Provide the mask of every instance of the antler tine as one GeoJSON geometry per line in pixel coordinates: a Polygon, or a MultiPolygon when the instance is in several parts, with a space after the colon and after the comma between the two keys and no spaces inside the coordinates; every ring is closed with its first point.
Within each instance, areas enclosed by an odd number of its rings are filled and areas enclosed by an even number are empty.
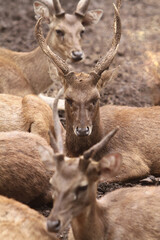
{"type": "Polygon", "coordinates": [[[65,12],[63,8],[62,8],[60,3],[59,0],[52,0],[53,2],[54,7],[55,9],[55,13],[56,17],[59,17],[64,16],[65,12]]]}
{"type": "Polygon", "coordinates": [[[119,12],[121,5],[121,0],[117,0],[116,2],[116,6],[119,12]]]}
{"type": "Polygon", "coordinates": [[[79,16],[84,17],[86,12],[88,8],[88,6],[90,2],[90,0],[80,0],[78,4],[77,3],[77,7],[75,13],[75,14],[79,16]]]}
{"type": "Polygon", "coordinates": [[[105,145],[109,143],[109,142],[113,137],[119,129],[118,125],[114,130],[110,131],[101,141],[94,145],[89,149],[86,151],[85,151],[83,155],[84,159],[88,159],[90,158],[94,159],[95,155],[102,150],[102,149],[105,145]]]}
{"type": "Polygon", "coordinates": [[[61,58],[53,52],[52,51],[48,45],[47,44],[43,35],[41,24],[44,19],[44,18],[40,17],[42,18],[39,18],[36,24],[35,28],[35,32],[36,38],[42,50],[53,62],[62,72],[64,76],[65,75],[69,74],[69,67],[67,63],[61,58]]]}
{"type": "MultiPolygon", "coordinates": [[[[115,10],[114,24],[115,32],[112,42],[112,45],[110,49],[106,54],[106,55],[99,60],[95,66],[95,67],[91,73],[89,74],[95,79],[96,83],[97,83],[100,78],[101,74],[106,70],[108,69],[114,58],[117,52],[121,36],[121,21],[119,13],[117,8],[114,3],[113,5],[115,10]]],[[[117,0],[118,7],[120,7],[120,1],[117,0]]]]}
{"type": "MultiPolygon", "coordinates": [[[[53,119],[55,132],[57,149],[59,154],[63,154],[64,153],[63,140],[61,128],[60,121],[58,113],[58,101],[60,97],[64,92],[64,88],[61,88],[58,93],[54,101],[53,106],[53,119]]],[[[55,145],[55,142],[52,143],[55,145]]],[[[53,139],[52,140],[53,142],[53,139]]]]}

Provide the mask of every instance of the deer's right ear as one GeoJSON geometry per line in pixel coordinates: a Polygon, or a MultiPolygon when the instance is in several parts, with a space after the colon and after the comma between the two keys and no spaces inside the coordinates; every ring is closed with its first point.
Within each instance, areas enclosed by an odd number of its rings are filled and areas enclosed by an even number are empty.
{"type": "Polygon", "coordinates": [[[38,150],[40,157],[46,168],[48,170],[54,171],[55,169],[55,162],[53,156],[53,150],[48,147],[49,148],[44,147],[43,145],[39,145],[38,148],[38,150]]]}
{"type": "Polygon", "coordinates": [[[41,17],[44,17],[50,24],[52,17],[52,16],[50,12],[50,10],[48,6],[38,1],[35,1],[33,4],[35,14],[35,18],[38,19],[41,17]]]}

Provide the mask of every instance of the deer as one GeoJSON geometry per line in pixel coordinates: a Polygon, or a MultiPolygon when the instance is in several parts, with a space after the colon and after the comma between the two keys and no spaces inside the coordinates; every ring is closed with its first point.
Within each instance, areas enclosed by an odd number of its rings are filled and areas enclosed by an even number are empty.
{"type": "Polygon", "coordinates": [[[130,188],[122,188],[109,193],[96,200],[97,183],[102,179],[114,176],[120,169],[122,162],[122,156],[119,152],[106,153],[101,157],[100,151],[114,138],[120,129],[120,127],[117,127],[111,131],[97,143],[87,150],[80,156],[71,158],[67,157],[64,149],[63,140],[61,129],[58,119],[58,112],[54,104],[54,120],[57,127],[56,130],[55,138],[51,135],[52,146],[54,153],[52,157],[48,158],[46,154],[45,150],[41,149],[41,156],[42,160],[48,169],[56,168],[50,180],[52,187],[53,207],[47,221],[46,225],[49,232],[60,233],[71,224],[71,227],[68,238],[70,240],[98,240],[102,239],[115,240],[136,240],[156,239],[159,240],[160,236],[160,200],[160,187],[154,186],[146,187],[138,186],[130,188]]]}
{"type": "Polygon", "coordinates": [[[135,107],[107,105],[100,107],[100,90],[109,80],[109,78],[101,78],[102,73],[108,70],[117,52],[121,36],[121,21],[118,8],[120,1],[117,1],[117,6],[114,5],[115,14],[114,21],[115,32],[113,38],[111,47],[97,63],[90,73],[79,72],[70,71],[67,62],[57,57],[56,53],[53,52],[47,44],[43,35],[41,24],[43,18],[39,19],[36,25],[35,31],[37,40],[43,51],[57,66],[63,74],[64,80],[65,116],[66,114],[66,135],[65,139],[66,155],[70,157],[77,157],[92,146],[101,140],[105,134],[118,125],[120,129],[118,133],[100,153],[102,154],[105,152],[109,153],[118,152],[123,156],[123,162],[117,176],[105,179],[102,181],[110,182],[129,181],[133,179],[137,179],[142,178],[150,174],[155,175],[160,175],[160,163],[159,158],[160,154],[160,150],[159,146],[160,142],[159,126],[160,120],[160,107],[156,106],[152,107],[143,107],[139,108],[135,107]]]}
{"type": "Polygon", "coordinates": [[[50,233],[46,230],[45,225],[46,220],[45,217],[40,214],[36,211],[21,203],[13,199],[10,199],[6,197],[2,196],[0,196],[0,230],[1,228],[0,235],[0,239],[7,240],[14,240],[12,239],[21,240],[23,239],[26,240],[30,239],[35,240],[58,240],[58,239],[55,234],[51,233],[50,233]]]}
{"type": "MultiPolygon", "coordinates": [[[[51,1],[47,0],[36,0],[33,5],[36,18],[43,17],[46,19],[49,30],[47,37],[47,42],[52,50],[53,49],[60,56],[64,59],[69,59],[70,62],[77,62],[84,59],[84,53],[81,46],[82,36],[84,35],[85,27],[98,23],[103,13],[103,10],[93,10],[87,11],[90,0],[80,0],[73,14],[67,14],[60,4],[59,0],[55,0],[51,1]]],[[[55,67],[52,63],[52,74],[50,74],[50,64],[47,57],[43,53],[39,46],[32,51],[28,52],[17,52],[2,48],[0,48],[0,93],[3,93],[17,95],[23,97],[28,94],[34,94],[38,95],[51,106],[53,103],[53,99],[40,94],[51,86],[53,82],[61,79],[55,67]]],[[[62,100],[59,107],[63,109],[64,101],[62,100]]]]}
{"type": "Polygon", "coordinates": [[[48,132],[49,131],[51,131],[54,136],[54,127],[53,122],[52,111],[48,104],[46,103],[37,96],[35,95],[27,95],[23,97],[7,94],[0,94],[0,132],[16,131],[21,131],[34,133],[39,135],[42,137],[50,144],[50,138],[48,132]]]}
{"type": "Polygon", "coordinates": [[[51,203],[52,199],[50,185],[49,180],[53,173],[53,172],[47,170],[41,159],[39,152],[39,146],[43,146],[47,153],[50,158],[53,154],[53,150],[43,138],[35,134],[24,132],[14,131],[9,132],[0,132],[0,194],[9,198],[13,198],[16,200],[31,206],[39,206],[43,204],[47,204],[51,203]]]}

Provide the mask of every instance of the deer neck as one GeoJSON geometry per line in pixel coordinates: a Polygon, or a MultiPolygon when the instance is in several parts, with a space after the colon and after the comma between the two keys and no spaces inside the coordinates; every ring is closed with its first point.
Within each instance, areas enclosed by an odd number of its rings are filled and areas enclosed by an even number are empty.
{"type": "Polygon", "coordinates": [[[85,208],[81,214],[74,218],[73,219],[71,224],[74,237],[77,240],[104,240],[105,238],[105,234],[104,221],[102,217],[103,214],[104,216],[103,208],[98,204],[98,200],[96,200],[96,190],[97,188],[95,186],[95,192],[94,196],[91,197],[90,201],[90,205],[85,208]]]}
{"type": "Polygon", "coordinates": [[[93,124],[93,127],[91,135],[86,137],[78,137],[74,134],[73,127],[72,123],[71,123],[70,119],[67,118],[67,115],[66,118],[66,152],[69,157],[78,157],[78,156],[83,154],[84,151],[89,149],[92,146],[101,140],[103,136],[103,131],[102,126],[100,120],[100,113],[98,112],[97,116],[93,124]]]}

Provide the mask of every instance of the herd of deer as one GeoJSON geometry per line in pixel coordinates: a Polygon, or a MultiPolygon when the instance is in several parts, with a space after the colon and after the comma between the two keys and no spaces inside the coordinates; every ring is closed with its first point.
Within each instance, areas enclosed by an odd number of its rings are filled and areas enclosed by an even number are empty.
{"type": "Polygon", "coordinates": [[[145,187],[121,188],[96,200],[97,182],[121,182],[145,177],[150,174],[160,176],[160,106],[142,108],[108,105],[99,107],[100,90],[109,79],[108,77],[101,77],[103,73],[107,72],[117,52],[121,36],[121,27],[120,10],[121,0],[117,0],[114,10],[114,34],[111,47],[96,64],[89,74],[82,72],[78,73],[73,71],[70,66],[71,62],[81,60],[85,57],[81,47],[81,39],[84,31],[84,27],[98,22],[102,15],[102,10],[87,11],[90,0],[80,0],[74,14],[66,14],[59,1],[40,0],[34,2],[34,9],[37,20],[35,31],[39,47],[28,53],[19,53],[1,48],[0,53],[0,192],[0,239],[7,240],[20,240],[25,239],[42,240],[54,240],[58,239],[55,233],[61,232],[71,224],[68,239],[73,240],[160,240],[160,186],[145,187]],[[54,80],[60,80],[63,86],[53,101],[52,110],[49,106],[47,97],[37,96],[51,85],[54,80]],[[51,212],[47,220],[37,212],[24,204],[33,205],[38,202],[40,204],[54,202],[51,212]],[[58,114],[59,99],[64,94],[65,103],[66,129],[61,125],[58,114]],[[46,39],[44,38],[41,25],[43,21],[47,22],[50,29],[46,39]]]}

